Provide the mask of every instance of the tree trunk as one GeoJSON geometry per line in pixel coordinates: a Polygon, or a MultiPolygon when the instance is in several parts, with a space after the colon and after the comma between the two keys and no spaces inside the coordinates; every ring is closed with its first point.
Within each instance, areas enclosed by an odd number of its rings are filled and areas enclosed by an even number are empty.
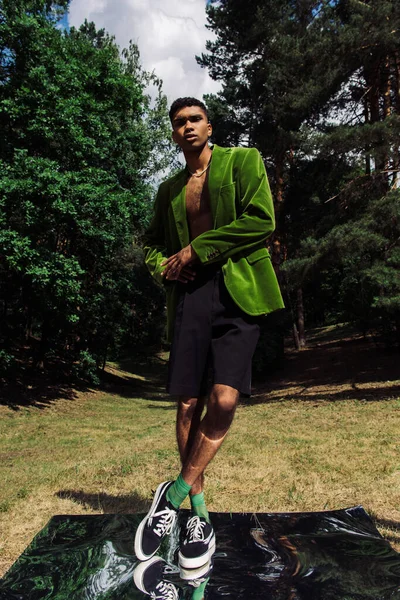
{"type": "MultiPolygon", "coordinates": [[[[396,114],[400,116],[400,53],[396,52],[393,58],[394,76],[392,79],[394,102],[393,109],[396,114]]],[[[399,184],[400,172],[399,174],[400,164],[400,146],[395,144],[393,151],[393,162],[394,170],[392,184],[393,187],[397,187],[399,184]]]]}
{"type": "Polygon", "coordinates": [[[293,322],[292,330],[294,346],[295,346],[296,350],[300,350],[300,344],[297,326],[296,323],[293,322]]]}
{"type": "Polygon", "coordinates": [[[394,103],[394,109],[398,115],[400,112],[400,52],[396,52],[394,56],[394,76],[393,81],[394,103]]]}
{"type": "MultiPolygon", "coordinates": [[[[382,68],[383,84],[383,119],[390,117],[391,113],[391,92],[390,69],[390,58],[388,55],[385,60],[384,64],[382,68]]],[[[390,159],[389,153],[385,153],[385,154],[382,160],[383,162],[383,169],[384,173],[383,176],[385,180],[387,185],[387,190],[389,187],[389,181],[390,159]]]]}
{"type": "Polygon", "coordinates": [[[105,370],[105,368],[107,360],[108,344],[106,344],[106,348],[105,346],[103,361],[102,368],[103,373],[105,370]]]}
{"type": "Polygon", "coordinates": [[[27,314],[25,328],[24,335],[25,341],[29,341],[32,336],[32,317],[30,308],[27,308],[27,314]]]}
{"type": "Polygon", "coordinates": [[[304,313],[303,296],[302,289],[298,287],[297,292],[297,320],[299,336],[299,343],[301,349],[306,346],[305,332],[304,323],[304,313]]]}
{"type": "Polygon", "coordinates": [[[370,71],[366,74],[367,83],[368,89],[369,87],[368,95],[370,111],[370,120],[372,123],[379,122],[380,120],[379,100],[380,94],[379,95],[380,87],[379,83],[380,67],[380,61],[377,61],[372,67],[370,71]]]}
{"type": "MultiPolygon", "coordinates": [[[[371,162],[370,147],[368,144],[365,149],[365,172],[367,176],[371,175],[371,162]]],[[[364,121],[367,125],[369,122],[369,111],[368,98],[369,97],[365,96],[364,101],[364,121]]]]}
{"type": "Polygon", "coordinates": [[[270,241],[272,245],[272,262],[279,282],[281,283],[280,267],[282,260],[282,251],[285,251],[282,247],[282,233],[280,229],[281,220],[280,216],[283,209],[283,186],[284,182],[283,178],[285,153],[281,152],[276,156],[275,163],[275,216],[278,227],[274,233],[270,241]]]}
{"type": "MultiPolygon", "coordinates": [[[[370,68],[365,70],[366,82],[367,80],[368,93],[367,93],[370,111],[370,122],[374,123],[381,122],[383,115],[380,110],[380,103],[382,87],[382,82],[384,93],[386,88],[385,80],[386,64],[378,58],[370,68]]],[[[388,189],[387,156],[382,149],[377,148],[375,156],[375,173],[382,185],[382,194],[386,193],[388,189]]]]}
{"type": "Polygon", "coordinates": [[[3,310],[2,308],[3,317],[0,321],[0,335],[3,339],[3,344],[8,347],[9,343],[9,339],[8,324],[8,298],[4,296],[3,303],[3,310]]]}
{"type": "Polygon", "coordinates": [[[41,338],[36,358],[34,362],[34,368],[39,369],[44,369],[44,361],[45,355],[48,349],[48,342],[50,331],[50,323],[49,318],[45,317],[42,323],[41,330],[41,338]]]}
{"type": "Polygon", "coordinates": [[[284,165],[285,153],[281,152],[276,158],[275,167],[275,193],[276,203],[280,206],[283,201],[283,189],[284,181],[283,177],[284,169],[284,165]]]}
{"type": "Polygon", "coordinates": [[[383,72],[383,89],[384,111],[384,119],[390,116],[391,112],[391,91],[390,68],[390,58],[391,57],[387,56],[384,63],[383,72]]]}

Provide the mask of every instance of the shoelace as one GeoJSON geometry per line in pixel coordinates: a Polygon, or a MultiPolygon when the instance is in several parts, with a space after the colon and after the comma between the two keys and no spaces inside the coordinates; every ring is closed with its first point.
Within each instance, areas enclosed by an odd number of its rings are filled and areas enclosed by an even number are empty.
{"type": "Polygon", "coordinates": [[[205,522],[202,522],[198,516],[193,516],[188,520],[187,524],[189,543],[197,541],[204,541],[204,528],[206,524],[205,522]]]}
{"type": "Polygon", "coordinates": [[[201,586],[206,580],[207,578],[204,576],[197,579],[189,580],[187,581],[188,585],[192,586],[193,588],[197,588],[201,586]]]}
{"type": "Polygon", "coordinates": [[[160,600],[178,600],[178,592],[174,584],[165,581],[161,581],[156,587],[157,592],[151,592],[151,598],[155,600],[159,599],[160,600]]]}
{"type": "Polygon", "coordinates": [[[152,514],[148,521],[150,526],[152,525],[153,518],[160,518],[159,522],[158,522],[154,528],[154,532],[160,537],[170,534],[172,530],[176,517],[176,511],[167,507],[156,513],[152,514]]]}

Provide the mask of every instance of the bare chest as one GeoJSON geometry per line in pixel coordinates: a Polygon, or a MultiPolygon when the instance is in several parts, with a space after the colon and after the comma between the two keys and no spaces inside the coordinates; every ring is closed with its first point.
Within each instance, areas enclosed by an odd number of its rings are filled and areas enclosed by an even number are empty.
{"type": "Polygon", "coordinates": [[[208,186],[208,177],[206,173],[203,177],[193,177],[189,178],[186,188],[186,208],[187,218],[192,239],[203,232],[212,228],[212,219],[208,186]]]}
{"type": "Polygon", "coordinates": [[[195,216],[200,213],[207,212],[210,208],[207,177],[203,177],[197,178],[193,177],[188,180],[186,191],[186,208],[188,216],[192,215],[195,216]]]}

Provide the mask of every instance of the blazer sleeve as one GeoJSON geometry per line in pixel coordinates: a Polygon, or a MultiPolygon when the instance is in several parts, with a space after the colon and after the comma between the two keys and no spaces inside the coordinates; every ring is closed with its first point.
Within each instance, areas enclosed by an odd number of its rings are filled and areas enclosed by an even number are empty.
{"type": "Polygon", "coordinates": [[[269,184],[263,161],[257,149],[251,148],[246,153],[243,161],[239,168],[238,176],[239,184],[238,190],[241,215],[230,223],[203,233],[193,240],[191,244],[201,263],[206,264],[225,260],[240,252],[248,252],[257,247],[271,235],[275,228],[274,208],[269,184]]]}
{"type": "Polygon", "coordinates": [[[154,213],[150,224],[143,238],[143,247],[145,263],[151,274],[159,284],[165,286],[166,282],[161,275],[163,268],[160,264],[166,259],[167,255],[165,236],[165,224],[163,204],[164,186],[162,183],[159,187],[154,204],[154,213]]]}

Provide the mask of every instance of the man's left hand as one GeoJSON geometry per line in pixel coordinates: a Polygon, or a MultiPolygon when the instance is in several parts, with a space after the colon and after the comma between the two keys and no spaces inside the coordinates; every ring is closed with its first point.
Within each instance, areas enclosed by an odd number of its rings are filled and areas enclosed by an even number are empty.
{"type": "Polygon", "coordinates": [[[160,274],[168,280],[178,280],[180,276],[181,270],[188,265],[196,261],[197,256],[193,249],[190,244],[184,248],[161,263],[161,266],[165,267],[164,271],[160,274]]]}

